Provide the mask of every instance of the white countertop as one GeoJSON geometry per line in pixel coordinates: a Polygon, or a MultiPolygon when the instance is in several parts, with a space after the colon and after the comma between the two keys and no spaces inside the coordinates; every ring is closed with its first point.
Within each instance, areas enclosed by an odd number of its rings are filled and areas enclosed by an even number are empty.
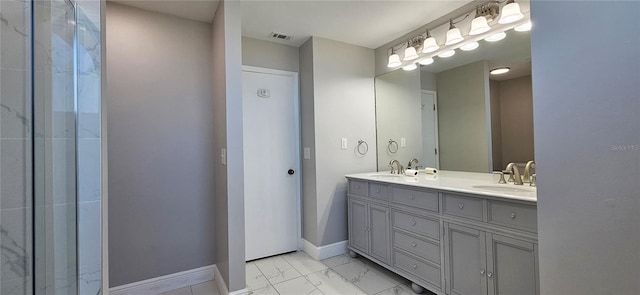
{"type": "Polygon", "coordinates": [[[344,176],[353,179],[360,179],[369,181],[384,182],[392,184],[398,184],[456,192],[467,193],[495,197],[533,202],[537,202],[537,192],[535,187],[531,187],[526,183],[522,186],[511,183],[503,184],[498,184],[499,175],[487,173],[464,172],[454,171],[438,171],[438,175],[430,175],[421,173],[417,176],[391,176],[390,171],[378,172],[354,174],[344,176]],[[478,186],[488,186],[488,188],[476,187],[478,186]]]}

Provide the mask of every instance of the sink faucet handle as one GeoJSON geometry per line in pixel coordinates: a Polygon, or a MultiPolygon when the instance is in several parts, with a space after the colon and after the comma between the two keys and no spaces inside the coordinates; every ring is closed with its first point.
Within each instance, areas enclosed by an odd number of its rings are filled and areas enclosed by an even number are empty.
{"type": "Polygon", "coordinates": [[[531,187],[536,187],[536,175],[535,173],[531,175],[530,184],[531,187]]]}
{"type": "Polygon", "coordinates": [[[391,168],[391,174],[394,174],[394,169],[393,165],[392,166],[391,164],[387,166],[391,168]]]}
{"type": "Polygon", "coordinates": [[[502,184],[506,184],[507,182],[505,181],[504,174],[505,174],[504,171],[494,171],[493,174],[499,174],[500,176],[499,182],[498,183],[502,184]]]}

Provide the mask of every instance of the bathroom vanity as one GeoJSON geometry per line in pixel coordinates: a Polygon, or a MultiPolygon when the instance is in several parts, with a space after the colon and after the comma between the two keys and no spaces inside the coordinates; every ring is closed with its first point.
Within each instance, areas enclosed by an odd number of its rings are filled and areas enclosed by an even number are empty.
{"type": "Polygon", "coordinates": [[[539,294],[536,198],[536,189],[527,185],[498,184],[498,176],[484,173],[440,171],[438,176],[420,174],[416,178],[382,172],[347,175],[348,183],[348,221],[350,254],[359,254],[412,281],[414,290],[419,290],[421,286],[437,294],[539,294]]]}

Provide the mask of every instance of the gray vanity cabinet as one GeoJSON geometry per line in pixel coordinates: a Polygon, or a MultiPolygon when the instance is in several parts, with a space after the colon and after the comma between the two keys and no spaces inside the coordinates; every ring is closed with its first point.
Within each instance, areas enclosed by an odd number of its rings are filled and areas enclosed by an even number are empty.
{"type": "Polygon", "coordinates": [[[390,248],[390,232],[389,209],[388,207],[359,199],[349,198],[348,212],[349,232],[349,245],[354,248],[361,251],[386,264],[389,264],[390,248]]]}
{"type": "Polygon", "coordinates": [[[501,294],[534,295],[539,294],[537,280],[537,247],[533,242],[507,237],[472,228],[450,223],[445,223],[446,239],[445,257],[447,268],[446,276],[447,286],[447,294],[481,294],[496,295],[501,294]]]}

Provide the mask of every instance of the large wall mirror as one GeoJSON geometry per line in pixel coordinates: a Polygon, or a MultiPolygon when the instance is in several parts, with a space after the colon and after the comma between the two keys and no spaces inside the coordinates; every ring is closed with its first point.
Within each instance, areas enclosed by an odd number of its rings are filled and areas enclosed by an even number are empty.
{"type": "Polygon", "coordinates": [[[456,171],[485,172],[504,169],[508,162],[523,163],[534,159],[532,91],[530,47],[530,33],[509,30],[505,39],[495,42],[480,41],[480,47],[472,51],[457,50],[454,56],[447,58],[436,58],[434,63],[412,71],[397,70],[377,76],[375,80],[377,133],[378,171],[389,171],[389,162],[397,158],[404,166],[412,158],[418,159],[420,166],[456,171]],[[491,69],[509,67],[509,72],[500,75],[490,74],[491,69]]]}

